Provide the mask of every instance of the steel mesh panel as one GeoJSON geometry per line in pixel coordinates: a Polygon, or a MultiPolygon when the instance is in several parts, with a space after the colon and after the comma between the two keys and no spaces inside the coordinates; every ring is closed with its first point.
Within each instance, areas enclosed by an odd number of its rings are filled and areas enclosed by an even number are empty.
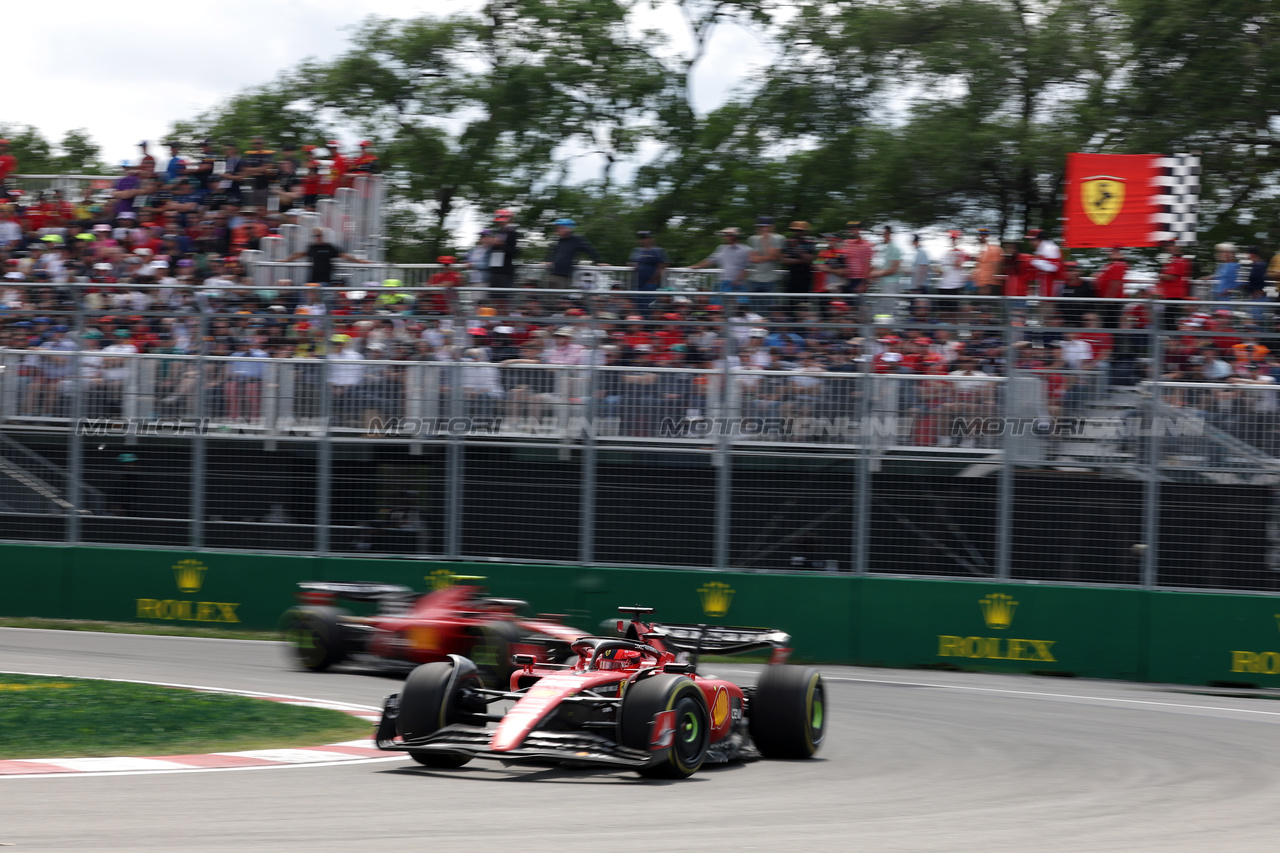
{"type": "Polygon", "coordinates": [[[445,452],[439,443],[423,443],[419,455],[412,454],[412,445],[404,443],[365,441],[334,442],[332,450],[332,479],[329,509],[329,547],[333,552],[353,554],[395,554],[409,556],[441,556],[445,551],[445,503],[451,499],[444,487],[445,452]]]}
{"type": "Polygon", "coordinates": [[[1165,586],[1274,591],[1280,588],[1280,567],[1277,563],[1276,542],[1276,494],[1273,486],[1209,485],[1193,482],[1166,483],[1161,484],[1158,582],[1165,586]]]}
{"type": "Polygon", "coordinates": [[[664,564],[680,566],[711,566],[714,560],[714,542],[716,473],[709,454],[602,451],[599,456],[596,490],[595,558],[597,562],[625,564],[664,564]]]}
{"type": "Polygon", "coordinates": [[[737,454],[733,456],[730,546],[730,563],[734,568],[760,570],[850,571],[854,568],[855,499],[856,461],[848,459],[798,458],[737,454]]]}
{"type": "Polygon", "coordinates": [[[1011,577],[1016,580],[1132,584],[1140,582],[1142,563],[1141,549],[1133,547],[1143,542],[1143,483],[1131,480],[1082,472],[1020,472],[1013,480],[1011,535],[1011,577]]]}
{"type": "Polygon", "coordinates": [[[466,446],[463,478],[461,547],[463,555],[521,560],[575,561],[579,555],[581,464],[580,454],[551,446],[529,447],[476,443],[466,446]]]}
{"type": "Polygon", "coordinates": [[[86,436],[83,454],[84,481],[102,493],[105,508],[101,515],[84,516],[81,521],[81,540],[92,543],[184,547],[190,542],[191,450],[189,441],[175,438],[136,437],[134,441],[116,439],[101,441],[86,436]]]}
{"type": "Polygon", "coordinates": [[[279,442],[270,450],[261,441],[248,439],[208,439],[205,450],[203,543],[207,547],[260,550],[308,551],[315,548],[316,447],[313,443],[279,442]]]}
{"type": "Polygon", "coordinates": [[[998,481],[993,476],[973,477],[960,476],[964,469],[958,466],[937,466],[936,473],[911,473],[926,467],[919,463],[896,463],[897,470],[875,473],[871,479],[869,570],[878,573],[978,577],[993,577],[996,573],[996,530],[998,481]]]}

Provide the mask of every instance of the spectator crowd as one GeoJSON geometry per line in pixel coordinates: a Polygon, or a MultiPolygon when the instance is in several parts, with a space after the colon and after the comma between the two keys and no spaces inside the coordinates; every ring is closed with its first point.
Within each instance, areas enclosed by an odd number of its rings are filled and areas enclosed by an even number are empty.
{"type": "Polygon", "coordinates": [[[290,260],[307,259],[306,288],[285,277],[268,286],[241,265],[241,252],[295,224],[322,198],[379,168],[372,144],[347,161],[334,141],[323,154],[285,145],[277,152],[258,139],[246,150],[208,145],[189,158],[175,145],[162,165],[143,144],[140,159],[112,187],[65,199],[60,193],[12,194],[0,209],[0,343],[14,416],[120,415],[144,383],[150,415],[258,420],[280,359],[306,359],[289,368],[298,416],[329,412],[347,427],[364,428],[375,418],[404,416],[413,397],[432,396],[429,410],[536,422],[578,405],[616,423],[621,436],[659,437],[664,420],[697,422],[725,410],[727,376],[739,416],[764,419],[851,418],[882,407],[909,418],[900,438],[908,444],[938,446],[957,440],[952,424],[961,418],[999,414],[1010,370],[1042,378],[1044,416],[1080,415],[1109,390],[1153,377],[1214,386],[1212,393],[1181,392],[1172,403],[1213,414],[1247,409],[1253,424],[1272,424],[1257,442],[1272,451],[1274,400],[1216,386],[1270,386],[1280,377],[1271,300],[1280,264],[1255,247],[1242,265],[1236,246],[1220,245],[1214,275],[1197,282],[1180,248],[1171,244],[1151,290],[1136,292],[1124,249],[1114,248],[1104,269],[1088,276],[1043,232],[1003,244],[986,231],[949,234],[942,256],[931,257],[917,236],[905,253],[887,225],[866,234],[861,222],[849,221],[843,233],[812,234],[809,223],[759,217],[751,236],[728,226],[715,235],[721,244],[688,269],[711,271],[715,286],[695,292],[664,289],[673,263],[651,232],[639,232],[620,285],[579,261],[605,262],[570,218],[557,219],[544,266],[522,263],[523,240],[511,210],[498,210],[468,252],[444,257],[424,288],[410,288],[394,277],[334,288],[340,263],[368,263],[316,233],[290,260]],[[856,378],[867,373],[905,377],[887,403],[856,378]],[[203,361],[158,358],[154,375],[139,376],[137,355],[230,357],[203,361]],[[1200,308],[1197,285],[1216,299],[1245,301],[1200,308]],[[436,364],[433,383],[424,386],[414,363],[436,364]]]}

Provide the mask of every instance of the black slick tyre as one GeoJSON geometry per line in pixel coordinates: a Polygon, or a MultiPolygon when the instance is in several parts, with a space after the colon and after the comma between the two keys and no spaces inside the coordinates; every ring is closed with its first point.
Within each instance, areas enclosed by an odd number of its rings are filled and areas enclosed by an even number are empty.
{"type": "Polygon", "coordinates": [[[477,639],[467,653],[468,657],[475,662],[486,686],[496,689],[508,689],[512,670],[511,657],[511,644],[519,640],[520,635],[515,626],[505,622],[492,622],[477,629],[477,639]]]}
{"type": "Polygon", "coordinates": [[[347,659],[348,651],[341,622],[343,611],[337,608],[316,606],[300,608],[288,612],[282,620],[282,627],[288,640],[292,644],[295,656],[300,665],[309,670],[319,672],[347,659]]]}
{"type": "Polygon", "coordinates": [[[819,672],[813,668],[778,665],[765,667],[749,704],[749,721],[752,740],[765,758],[804,759],[813,756],[821,745],[825,734],[826,708],[824,683],[819,672]]]}
{"type": "Polygon", "coordinates": [[[674,712],[675,730],[671,745],[654,754],[653,762],[637,771],[643,776],[662,778],[685,778],[698,771],[706,758],[710,736],[709,712],[703,691],[690,679],[681,675],[664,673],[643,679],[632,685],[625,694],[620,713],[619,734],[622,745],[636,749],[648,750],[652,723],[659,714],[668,711],[674,712]]]}
{"type": "MultiPolygon", "coordinates": [[[[435,662],[419,666],[410,673],[401,691],[396,726],[397,733],[406,740],[422,737],[433,733],[457,720],[456,697],[449,694],[455,664],[451,662],[435,662]]],[[[458,768],[470,762],[470,756],[459,754],[410,750],[410,756],[418,763],[431,768],[458,768]]]]}

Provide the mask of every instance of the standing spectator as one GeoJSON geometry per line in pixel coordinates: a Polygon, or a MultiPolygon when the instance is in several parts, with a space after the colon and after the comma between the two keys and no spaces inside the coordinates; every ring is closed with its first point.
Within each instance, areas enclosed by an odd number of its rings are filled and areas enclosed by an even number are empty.
{"type": "Polygon", "coordinates": [[[242,194],[240,182],[244,179],[244,162],[236,145],[227,145],[224,149],[223,171],[217,188],[225,195],[225,201],[237,205],[242,203],[242,194]]]}
{"type": "MultiPolygon", "coordinates": [[[[1266,297],[1266,292],[1268,269],[1268,259],[1262,248],[1257,245],[1249,249],[1250,266],[1247,281],[1244,288],[1245,298],[1250,301],[1263,301],[1266,297]]],[[[0,246],[4,242],[0,240],[0,246]]]]}
{"type": "Polygon", "coordinates": [[[148,179],[154,177],[156,168],[156,162],[154,157],[149,153],[148,142],[145,140],[139,143],[139,147],[141,152],[141,157],[139,165],[140,174],[143,179],[148,179]]]}
{"type": "MultiPolygon", "coordinates": [[[[652,231],[639,231],[637,235],[638,245],[634,248],[627,264],[634,272],[633,286],[639,291],[650,292],[658,290],[669,262],[665,249],[655,246],[652,231]]],[[[647,314],[650,310],[654,300],[650,298],[639,299],[639,307],[647,314]]]]}
{"type": "Polygon", "coordinates": [[[569,289],[573,284],[573,276],[577,255],[586,253],[599,265],[604,265],[602,259],[593,247],[583,238],[575,233],[576,222],[568,218],[560,218],[553,223],[556,229],[557,239],[551,250],[549,286],[556,289],[569,289]]]}
{"type": "Polygon", "coordinates": [[[845,292],[856,294],[865,293],[870,275],[873,255],[873,248],[870,243],[863,239],[860,232],[861,224],[859,220],[847,221],[849,237],[842,246],[845,265],[844,274],[847,280],[845,292]]]}
{"type": "Polygon", "coordinates": [[[1231,298],[1234,292],[1240,289],[1239,280],[1239,264],[1236,258],[1236,246],[1231,243],[1220,243],[1215,246],[1215,257],[1217,264],[1213,274],[1209,278],[1198,281],[1197,284],[1204,284],[1210,287],[1210,300],[1227,300],[1231,298]]]}
{"type": "Polygon", "coordinates": [[[912,239],[913,252],[911,292],[927,295],[932,262],[918,234],[913,234],[912,239]]]}
{"type": "Polygon", "coordinates": [[[879,301],[879,305],[872,313],[892,316],[896,314],[898,295],[901,291],[902,251],[893,243],[891,226],[885,225],[882,230],[882,246],[877,267],[869,274],[876,282],[878,291],[887,297],[879,301]]]}
{"type": "Polygon", "coordinates": [[[341,154],[341,143],[336,140],[329,140],[327,144],[331,160],[327,185],[323,186],[322,193],[331,196],[340,188],[345,185],[345,181],[348,168],[347,159],[341,154]]]}
{"type": "Polygon", "coordinates": [[[10,151],[10,141],[7,139],[0,139],[0,192],[4,189],[9,176],[16,173],[18,166],[17,159],[10,151]]]}
{"type": "Polygon", "coordinates": [[[250,192],[247,204],[259,210],[266,208],[270,187],[277,175],[275,163],[275,151],[267,148],[262,136],[255,136],[252,141],[252,147],[244,153],[243,164],[243,174],[248,180],[250,192]]]}
{"type": "Polygon", "coordinates": [[[826,242],[824,248],[819,252],[817,264],[818,268],[815,277],[815,292],[836,293],[843,292],[846,284],[843,274],[843,263],[838,235],[834,233],[826,233],[821,235],[826,242]]]}
{"type": "Polygon", "coordinates": [[[136,198],[143,194],[142,181],[136,168],[128,167],[124,175],[117,181],[111,196],[115,203],[115,216],[119,218],[125,214],[133,215],[136,198]]]}
{"type": "Polygon", "coordinates": [[[367,139],[359,143],[360,154],[351,166],[350,172],[354,174],[368,175],[377,174],[379,170],[379,159],[373,149],[373,143],[367,139]]]}
{"type": "Polygon", "coordinates": [[[743,292],[751,251],[739,243],[740,231],[737,227],[726,227],[719,232],[725,242],[705,259],[690,266],[690,269],[717,268],[721,271],[721,280],[718,287],[721,292],[743,292]]]}
{"type": "MultiPolygon", "coordinates": [[[[789,233],[780,256],[781,262],[787,272],[786,292],[790,294],[805,294],[813,292],[813,263],[818,253],[816,242],[809,234],[810,226],[806,221],[792,221],[789,227],[789,233]]],[[[798,309],[797,305],[793,303],[793,310],[798,309]]]]}
{"type": "Polygon", "coordinates": [[[165,172],[165,182],[169,184],[174,184],[182,177],[185,171],[186,165],[180,155],[180,148],[179,143],[175,142],[169,143],[170,157],[165,172]]]}
{"type": "MultiPolygon", "coordinates": [[[[1108,265],[1094,278],[1094,291],[1097,298],[1110,300],[1123,298],[1125,281],[1128,271],[1123,247],[1115,246],[1110,252],[1108,265]]],[[[1118,327],[1122,304],[1118,302],[1104,302],[1099,305],[1099,313],[1106,328],[1114,329],[1118,327]]]]}
{"type": "MultiPolygon", "coordinates": [[[[1167,259],[1159,275],[1159,281],[1156,293],[1157,297],[1164,300],[1186,300],[1190,298],[1191,262],[1183,254],[1175,240],[1161,241],[1160,249],[1167,254],[1167,259]]],[[[1164,330],[1169,331],[1176,330],[1183,312],[1180,307],[1172,305],[1164,305],[1164,330]]]]}
{"type": "Polygon", "coordinates": [[[363,368],[364,355],[358,349],[356,340],[345,334],[336,334],[331,337],[331,342],[342,348],[326,356],[328,364],[328,381],[332,398],[332,413],[338,426],[351,423],[356,413],[359,402],[359,389],[364,377],[363,368]]]}
{"type": "MultiPolygon", "coordinates": [[[[938,293],[958,297],[965,285],[964,265],[968,256],[959,246],[960,231],[951,231],[948,236],[952,245],[944,252],[941,262],[941,272],[937,286],[938,293]]],[[[956,299],[943,300],[939,307],[940,313],[953,317],[960,305],[956,299]]]]}
{"type": "Polygon", "coordinates": [[[0,205],[0,252],[15,251],[21,243],[23,235],[22,228],[14,218],[12,208],[7,205],[0,205]]]}
{"type": "Polygon", "coordinates": [[[370,263],[369,261],[356,258],[344,252],[337,246],[326,241],[322,229],[314,228],[312,242],[307,249],[297,252],[285,258],[283,262],[291,262],[305,256],[309,259],[311,266],[308,282],[323,285],[334,284],[333,261],[340,259],[355,263],[370,263]]]}
{"type": "Polygon", "coordinates": [[[196,185],[202,197],[210,191],[219,170],[217,152],[211,141],[207,139],[202,142],[200,159],[194,171],[196,185]]]}
{"type": "Polygon", "coordinates": [[[1031,242],[1034,254],[1031,264],[1036,278],[1038,295],[1051,297],[1059,295],[1060,286],[1063,276],[1063,262],[1060,247],[1052,240],[1048,239],[1040,229],[1032,229],[1025,238],[1031,242]]]}
{"type": "Polygon", "coordinates": [[[519,245],[520,235],[513,221],[513,213],[507,209],[500,209],[494,213],[494,226],[489,243],[488,266],[489,286],[499,289],[508,289],[515,287],[515,264],[520,252],[519,245]]]}
{"type": "Polygon", "coordinates": [[[747,277],[747,287],[750,292],[761,293],[770,293],[775,291],[778,274],[778,268],[785,239],[774,231],[774,221],[772,217],[760,216],[756,223],[756,233],[748,239],[751,265],[747,277]]]}
{"type": "Polygon", "coordinates": [[[979,245],[973,277],[974,283],[979,294],[984,296],[997,295],[997,277],[1000,273],[1003,260],[1003,253],[999,245],[989,240],[989,230],[985,228],[979,228],[977,234],[979,245]]]}

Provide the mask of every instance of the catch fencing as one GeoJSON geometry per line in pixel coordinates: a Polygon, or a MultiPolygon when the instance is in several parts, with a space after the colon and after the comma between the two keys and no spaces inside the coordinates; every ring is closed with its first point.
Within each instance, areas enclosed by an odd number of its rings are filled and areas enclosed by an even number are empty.
{"type": "Polygon", "coordinates": [[[92,297],[84,284],[29,287],[0,320],[0,540],[310,554],[904,576],[1274,591],[1280,567],[1276,387],[1264,370],[1271,306],[1178,304],[955,296],[720,294],[710,291],[553,291],[542,288],[465,293],[406,286],[368,291],[240,284],[233,289],[170,286],[124,308],[92,297]],[[1170,320],[1227,310],[1212,329],[1170,320]],[[1118,318],[1134,303],[1151,315],[1147,324],[1118,318]],[[1196,344],[1248,346],[1221,359],[1196,344]]]}

